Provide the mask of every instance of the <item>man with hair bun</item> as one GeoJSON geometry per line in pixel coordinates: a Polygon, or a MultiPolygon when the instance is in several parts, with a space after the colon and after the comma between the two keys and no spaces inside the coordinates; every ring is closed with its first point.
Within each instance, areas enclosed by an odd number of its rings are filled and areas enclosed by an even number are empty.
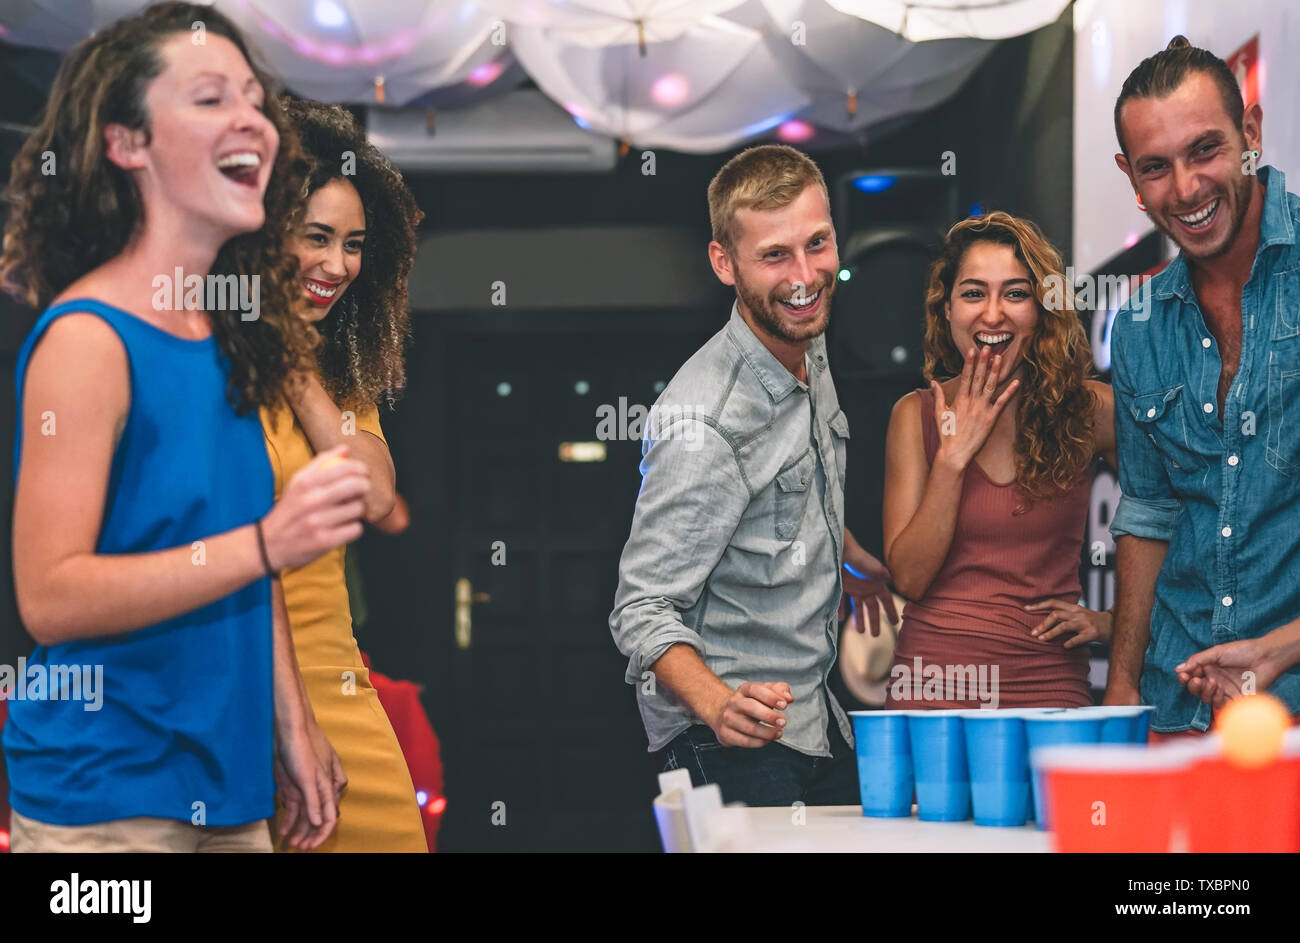
{"type": "Polygon", "coordinates": [[[1285,408],[1300,394],[1300,199],[1287,191],[1282,171],[1260,164],[1262,111],[1258,102],[1245,107],[1234,74],[1221,59],[1179,37],[1130,73],[1115,104],[1115,125],[1121,151],[1114,157],[1152,223],[1181,249],[1178,256],[1118,311],[1111,339],[1121,498],[1110,528],[1117,544],[1117,601],[1106,704],[1155,704],[1152,731],[1163,734],[1207,731],[1216,706],[1241,693],[1268,690],[1300,712],[1300,669],[1295,666],[1300,628],[1300,529],[1294,508],[1300,505],[1300,421],[1285,408]]]}

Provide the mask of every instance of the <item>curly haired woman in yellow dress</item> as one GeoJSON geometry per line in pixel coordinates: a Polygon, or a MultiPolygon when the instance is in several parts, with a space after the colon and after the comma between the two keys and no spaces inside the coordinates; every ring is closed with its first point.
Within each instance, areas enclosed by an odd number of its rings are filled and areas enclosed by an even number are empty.
{"type": "MultiPolygon", "coordinates": [[[[390,405],[404,384],[403,347],[409,333],[406,283],[414,258],[416,225],[423,216],[397,170],[366,139],[365,133],[343,108],[285,98],[284,109],[300,135],[309,162],[306,209],[289,238],[298,261],[306,316],[322,337],[315,373],[294,375],[287,389],[287,405],[260,413],[278,495],[285,482],[318,453],[342,444],[369,469],[371,484],[364,517],[373,524],[389,514],[395,499],[395,471],[375,406],[381,399],[390,405]]],[[[341,758],[348,783],[340,799],[337,830],[319,851],[427,851],[421,816],[404,756],[363,663],[353,633],[346,585],[344,548],[339,547],[306,566],[284,571],[281,576],[293,641],[306,692],[318,722],[341,758]]]]}

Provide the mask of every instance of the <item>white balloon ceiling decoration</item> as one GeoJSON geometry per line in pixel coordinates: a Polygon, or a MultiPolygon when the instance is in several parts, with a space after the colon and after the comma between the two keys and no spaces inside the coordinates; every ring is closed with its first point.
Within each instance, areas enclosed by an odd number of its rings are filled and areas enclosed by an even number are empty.
{"type": "Polygon", "coordinates": [[[137,0],[4,0],[0,5],[0,38],[12,43],[62,51],[69,49],[90,34],[104,28],[118,19],[136,12],[148,3],[137,0]]]}
{"type": "Polygon", "coordinates": [[[289,87],[302,96],[329,101],[355,102],[374,101],[399,107],[428,92],[465,82],[483,87],[491,83],[509,66],[504,31],[500,21],[470,0],[435,2],[424,0],[231,0],[219,4],[245,29],[289,87]]]}
{"type": "Polygon", "coordinates": [[[1071,0],[825,0],[836,10],[877,24],[915,43],[956,38],[1001,39],[1024,34],[1055,22],[1071,0]]]}
{"type": "MultiPolygon", "coordinates": [[[[297,94],[330,102],[404,104],[419,96],[450,87],[486,88],[509,71],[513,61],[505,40],[504,23],[469,0],[219,0],[208,4],[229,16],[246,34],[273,69],[297,94]]],[[[88,35],[146,7],[151,0],[6,0],[0,8],[0,37],[12,42],[64,51],[88,35]]]]}
{"type": "Polygon", "coordinates": [[[911,43],[890,30],[836,11],[823,0],[761,0],[774,28],[768,32],[768,47],[794,83],[812,97],[813,103],[804,117],[820,126],[853,133],[889,119],[933,107],[957,90],[993,47],[988,41],[957,39],[924,44],[911,43]]]}
{"type": "Polygon", "coordinates": [[[561,0],[476,0],[483,8],[516,25],[545,29],[552,37],[578,46],[603,47],[635,44],[643,55],[650,44],[675,40],[707,18],[741,5],[746,0],[578,0],[572,3],[561,0]]]}
{"type": "Polygon", "coordinates": [[[767,51],[760,31],[717,16],[706,16],[668,40],[647,41],[644,52],[639,41],[601,46],[568,40],[569,31],[511,23],[511,45],[521,65],[547,95],[567,109],[581,126],[616,138],[626,146],[661,147],[690,152],[711,152],[724,149],[766,130],[811,104],[808,98],[785,79],[767,51]]]}
{"type": "MultiPolygon", "coordinates": [[[[1069,0],[582,0],[219,0],[214,4],[245,30],[271,66],[295,93],[331,102],[465,106],[507,90],[527,76],[585,127],[632,145],[696,152],[721,151],[776,128],[785,140],[805,141],[817,127],[855,134],[886,120],[932,107],[954,93],[1000,39],[1054,22],[1069,0]]],[[[145,0],[6,0],[0,8],[0,37],[11,42],[65,50],[87,34],[145,6],[145,0]]]]}

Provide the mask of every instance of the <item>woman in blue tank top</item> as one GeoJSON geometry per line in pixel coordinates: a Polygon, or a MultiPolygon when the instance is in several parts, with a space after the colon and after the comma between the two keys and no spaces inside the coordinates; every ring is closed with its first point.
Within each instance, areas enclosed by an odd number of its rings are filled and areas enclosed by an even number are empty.
{"type": "Polygon", "coordinates": [[[238,31],[210,6],[158,5],[92,36],[64,60],[42,119],[14,161],[1,271],[7,285],[35,307],[48,306],[21,349],[16,368],[19,416],[15,453],[14,576],[20,615],[38,646],[21,667],[3,740],[11,789],[13,850],[265,850],[277,782],[291,811],[290,844],[314,848],[332,830],[343,772],[311,713],[296,672],[276,571],[305,563],[359,534],[366,473],[340,449],[325,453],[292,480],[274,506],[271,473],[256,406],[276,404],[287,373],[301,365],[314,340],[292,308],[298,292],[280,228],[301,196],[301,159],[264,74],[252,64],[238,31]]]}

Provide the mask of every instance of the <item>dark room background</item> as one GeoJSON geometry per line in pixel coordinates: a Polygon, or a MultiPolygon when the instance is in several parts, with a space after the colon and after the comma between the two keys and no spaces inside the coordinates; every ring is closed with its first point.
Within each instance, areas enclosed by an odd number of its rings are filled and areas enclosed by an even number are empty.
{"type": "MultiPolygon", "coordinates": [[[[656,788],[643,730],[606,622],[638,486],[639,442],[606,440],[603,461],[565,460],[593,455],[563,444],[596,442],[599,405],[650,404],[681,363],[727,320],[731,298],[708,269],[707,182],[730,154],[700,156],[657,151],[654,175],[643,175],[641,153],[633,148],[608,174],[411,174],[408,180],[426,217],[411,287],[414,327],[407,393],[383,421],[413,525],[399,537],[370,532],[352,547],[364,587],[367,619],[356,634],[378,671],[423,685],[423,701],[442,742],[447,804],[439,847],[446,850],[657,850],[650,806],[656,788]],[[504,285],[506,304],[494,304],[495,284],[504,285]],[[500,807],[511,827],[493,824],[500,807]]],[[[828,151],[808,145],[832,189],[842,265],[851,276],[837,290],[829,338],[832,368],[851,427],[846,509],[847,523],[866,548],[879,555],[884,428],[896,398],[918,385],[922,287],[930,250],[946,227],[967,213],[1001,209],[1036,220],[1066,259],[1070,259],[1073,46],[1069,11],[1053,26],[1002,43],[947,103],[828,151]],[[850,184],[864,174],[892,178],[890,187],[872,194],[850,184]],[[956,174],[941,174],[944,152],[954,153],[956,174]]],[[[6,499],[0,509],[0,662],[12,663],[33,646],[17,619],[9,573],[15,354],[34,315],[5,298],[0,313],[0,479],[6,499]]],[[[0,55],[0,165],[4,174],[27,126],[35,122],[58,59],[52,54],[5,46],[0,55]]]]}

